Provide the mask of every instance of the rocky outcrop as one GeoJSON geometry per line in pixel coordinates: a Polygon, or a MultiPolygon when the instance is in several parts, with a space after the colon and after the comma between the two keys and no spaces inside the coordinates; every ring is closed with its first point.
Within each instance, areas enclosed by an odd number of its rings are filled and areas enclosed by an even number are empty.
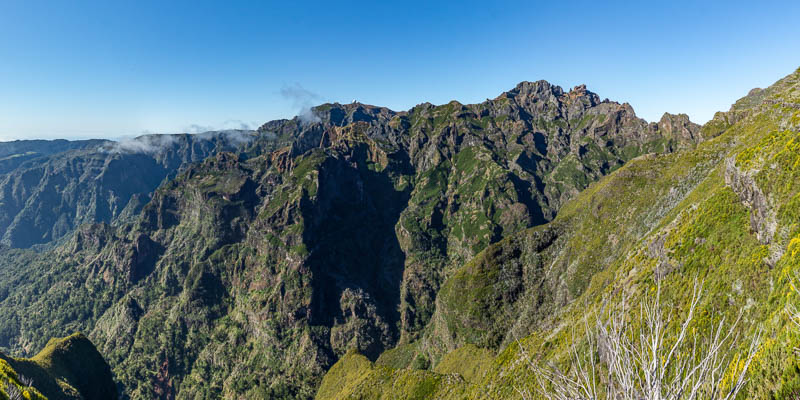
{"type": "Polygon", "coordinates": [[[550,224],[546,228],[531,230],[491,245],[479,255],[462,267],[444,283],[437,298],[437,306],[432,325],[433,337],[425,338],[432,344],[424,347],[431,349],[438,346],[447,351],[452,351],[468,343],[493,350],[497,350],[525,335],[542,320],[542,316],[555,310],[546,306],[557,303],[555,289],[547,280],[555,280],[553,276],[548,277],[551,248],[563,232],[561,224],[550,224]]]}
{"type": "Polygon", "coordinates": [[[736,164],[735,156],[726,160],[725,165],[725,177],[726,183],[739,197],[743,203],[751,210],[750,217],[750,221],[752,230],[762,244],[771,244],[777,228],[777,224],[774,211],[770,205],[768,199],[763,192],[758,186],[753,177],[757,171],[743,171],[736,164]]]}
{"type": "Polygon", "coordinates": [[[764,261],[773,268],[783,255],[786,249],[774,240],[778,225],[775,210],[771,205],[769,199],[759,187],[754,178],[758,170],[743,170],[736,165],[736,156],[726,159],[725,166],[725,182],[738,196],[744,205],[750,209],[750,221],[751,229],[761,244],[770,245],[770,252],[764,261]]]}
{"type": "Polygon", "coordinates": [[[702,141],[702,137],[700,135],[701,126],[690,121],[688,115],[684,114],[674,114],[664,113],[664,114],[654,129],[664,132],[667,137],[677,138],[680,143],[688,144],[695,143],[702,141]]]}

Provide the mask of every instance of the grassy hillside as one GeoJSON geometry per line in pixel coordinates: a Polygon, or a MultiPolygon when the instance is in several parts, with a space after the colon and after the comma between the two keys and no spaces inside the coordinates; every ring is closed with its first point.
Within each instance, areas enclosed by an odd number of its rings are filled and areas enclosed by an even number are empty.
{"type": "Polygon", "coordinates": [[[73,400],[101,400],[117,398],[117,389],[112,377],[110,368],[91,342],[83,334],[75,334],[68,337],[50,340],[47,346],[31,359],[15,359],[0,354],[0,399],[18,400],[22,398],[26,399],[73,400]]]}
{"type": "MultiPolygon", "coordinates": [[[[800,363],[791,350],[800,344],[800,334],[785,310],[787,305],[800,303],[791,285],[800,269],[800,79],[800,69],[769,88],[752,92],[726,113],[720,113],[700,132],[707,140],[695,148],[668,155],[639,157],[591,186],[563,207],[553,222],[510,237],[492,245],[452,274],[443,284],[432,320],[420,340],[389,351],[374,364],[350,352],[331,369],[323,380],[317,399],[382,398],[384,392],[396,398],[519,398],[522,390],[535,391],[536,382],[528,362],[556,364],[569,371],[569,349],[573,342],[582,349],[585,316],[604,315],[624,298],[632,310],[660,284],[663,307],[676,318],[686,315],[694,279],[704,281],[704,291],[692,329],[700,336],[723,318],[731,322],[742,312],[737,331],[743,337],[752,336],[760,325],[764,333],[749,373],[750,380],[739,398],[790,399],[800,390],[800,363]],[[463,372],[453,376],[439,366],[461,365],[463,372]],[[492,357],[474,356],[474,345],[491,352],[492,357]],[[487,365],[479,375],[470,368],[474,364],[487,365]]],[[[741,342],[727,351],[742,354],[747,346],[741,342]]],[[[632,326],[641,325],[636,313],[630,314],[632,326]]]]}
{"type": "Polygon", "coordinates": [[[0,399],[4,400],[24,398],[29,399],[45,400],[47,398],[36,389],[29,384],[26,377],[19,374],[8,362],[4,356],[0,353],[0,399]]]}

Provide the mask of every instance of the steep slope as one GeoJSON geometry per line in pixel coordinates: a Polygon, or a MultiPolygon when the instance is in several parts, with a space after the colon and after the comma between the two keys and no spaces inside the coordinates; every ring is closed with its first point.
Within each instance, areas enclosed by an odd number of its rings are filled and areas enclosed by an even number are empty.
{"type": "Polygon", "coordinates": [[[100,141],[68,142],[13,142],[0,144],[0,154],[9,153],[10,160],[27,160],[12,167],[0,159],[0,171],[6,166],[10,168],[4,175],[0,175],[0,230],[3,244],[11,247],[24,248],[53,241],[65,236],[81,223],[110,222],[124,214],[135,214],[147,200],[150,193],[164,180],[172,177],[189,163],[200,161],[217,152],[235,150],[252,138],[247,131],[213,132],[196,135],[150,135],[120,142],[100,141]],[[41,155],[28,160],[28,154],[41,155]]]}
{"type": "Polygon", "coordinates": [[[45,349],[31,359],[16,359],[7,357],[0,353],[0,398],[18,399],[13,395],[20,394],[26,399],[73,400],[110,400],[118,398],[117,389],[112,376],[110,367],[89,340],[81,334],[75,334],[68,337],[57,339],[51,339],[45,349]]]}
{"type": "MultiPolygon", "coordinates": [[[[317,399],[382,398],[520,398],[521,390],[535,391],[536,382],[528,361],[544,364],[550,362],[569,370],[570,344],[584,345],[584,319],[605,312],[623,296],[632,310],[660,284],[664,306],[676,316],[686,315],[692,282],[699,277],[705,284],[692,332],[704,332],[724,318],[729,323],[743,313],[736,332],[744,339],[763,327],[761,346],[751,366],[748,384],[740,398],[759,399],[791,399],[800,389],[800,369],[791,349],[798,346],[798,333],[784,306],[800,302],[792,287],[800,267],[800,69],[767,89],[754,91],[736,103],[730,112],[718,114],[699,134],[710,139],[694,148],[668,155],[640,157],[591,186],[562,208],[554,222],[509,237],[489,247],[443,282],[434,318],[421,339],[384,353],[374,364],[351,352],[332,367],[322,382],[317,399]],[[478,364],[483,373],[473,372],[478,364]]],[[[727,351],[745,352],[742,342],[727,351]]],[[[641,323],[633,313],[630,322],[634,327],[641,323]]]]}
{"type": "Polygon", "coordinates": [[[522,84],[495,99],[479,104],[420,105],[404,113],[360,104],[327,104],[314,108],[316,121],[282,120],[264,124],[257,139],[240,154],[221,153],[187,169],[159,187],[139,213],[114,225],[84,225],[59,247],[40,254],[22,251],[7,251],[0,272],[0,344],[25,355],[43,346],[44,337],[62,329],[88,330],[132,398],[262,397],[275,398],[312,398],[323,372],[352,347],[374,358],[397,343],[412,343],[426,334],[442,283],[455,269],[490,244],[553,218],[562,205],[590,183],[641,154],[694,146],[700,129],[684,116],[665,116],[660,123],[648,123],[636,117],[629,105],[603,101],[581,86],[568,92],[542,81],[522,84]]]}

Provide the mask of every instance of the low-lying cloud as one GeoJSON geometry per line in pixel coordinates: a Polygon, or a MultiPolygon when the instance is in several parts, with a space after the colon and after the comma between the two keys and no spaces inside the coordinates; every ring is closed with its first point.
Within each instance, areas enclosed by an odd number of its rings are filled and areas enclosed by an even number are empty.
{"type": "Polygon", "coordinates": [[[229,119],[219,124],[213,125],[190,124],[182,130],[187,133],[194,134],[209,132],[240,130],[254,130],[258,128],[258,124],[245,122],[237,119],[229,119]]]}
{"type": "Polygon", "coordinates": [[[280,93],[285,99],[291,101],[293,106],[297,111],[297,116],[301,122],[305,124],[319,122],[321,121],[319,117],[313,113],[312,108],[315,102],[319,102],[322,98],[317,94],[312,92],[302,87],[298,82],[293,85],[286,85],[280,89],[280,93]]]}
{"type": "Polygon", "coordinates": [[[196,134],[194,135],[205,139],[210,140],[214,139],[227,141],[231,145],[238,147],[246,144],[254,140],[255,134],[252,130],[239,129],[233,130],[211,131],[196,134]]]}
{"type": "MultiPolygon", "coordinates": [[[[139,137],[124,138],[114,142],[103,145],[102,150],[111,153],[125,153],[129,154],[133,153],[156,154],[166,151],[172,148],[185,138],[185,134],[160,134],[147,132],[139,137]]],[[[229,129],[225,130],[208,130],[195,133],[189,133],[192,137],[202,140],[215,140],[232,147],[240,147],[245,145],[254,139],[256,134],[253,130],[245,129],[229,129]]]]}
{"type": "Polygon", "coordinates": [[[115,142],[104,145],[103,150],[114,153],[141,153],[154,154],[160,152],[176,143],[178,139],[178,135],[162,134],[148,134],[132,138],[125,138],[115,142]]]}

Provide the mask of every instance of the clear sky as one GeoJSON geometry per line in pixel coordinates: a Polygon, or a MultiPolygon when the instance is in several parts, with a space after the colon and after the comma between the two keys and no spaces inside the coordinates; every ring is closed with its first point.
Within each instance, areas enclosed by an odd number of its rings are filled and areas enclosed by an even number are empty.
{"type": "Polygon", "coordinates": [[[402,110],[426,101],[438,104],[454,99],[466,103],[481,102],[515,86],[519,81],[544,79],[567,88],[583,83],[603,98],[630,103],[642,118],[656,121],[663,112],[684,112],[701,124],[753,88],[766,86],[800,66],[800,1],[673,1],[657,2],[554,1],[550,2],[454,1],[283,2],[255,1],[16,1],[0,0],[0,139],[109,137],[259,125],[268,120],[293,116],[304,103],[360,101],[402,110]]]}

